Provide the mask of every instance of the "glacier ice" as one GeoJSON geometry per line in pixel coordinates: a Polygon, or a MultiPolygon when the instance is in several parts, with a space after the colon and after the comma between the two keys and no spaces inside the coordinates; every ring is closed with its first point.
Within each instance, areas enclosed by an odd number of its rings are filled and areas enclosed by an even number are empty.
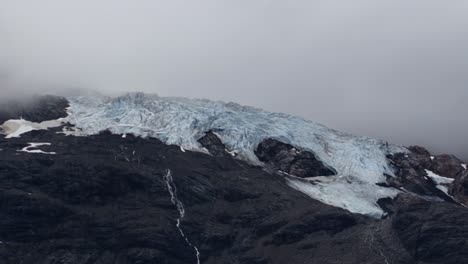
{"type": "Polygon", "coordinates": [[[406,148],[390,144],[384,141],[365,137],[358,137],[328,128],[318,123],[306,120],[302,118],[280,113],[274,113],[233,103],[228,103],[198,99],[192,99],[173,97],[163,97],[140,93],[132,93],[113,98],[102,96],[84,96],[68,98],[71,103],[67,120],[88,135],[108,130],[116,134],[132,134],[144,137],[155,137],[168,144],[178,145],[185,150],[206,151],[197,141],[207,131],[211,130],[219,136],[230,152],[235,153],[237,158],[244,159],[255,164],[261,164],[253,151],[261,141],[267,138],[273,138],[315,153],[320,160],[332,167],[339,173],[335,176],[324,177],[303,181],[291,177],[288,181],[289,185],[320,201],[355,212],[377,216],[384,213],[376,203],[379,198],[392,197],[397,194],[397,190],[377,186],[376,183],[385,181],[384,173],[392,177],[393,173],[387,162],[386,155],[399,152],[407,152],[406,148]]]}

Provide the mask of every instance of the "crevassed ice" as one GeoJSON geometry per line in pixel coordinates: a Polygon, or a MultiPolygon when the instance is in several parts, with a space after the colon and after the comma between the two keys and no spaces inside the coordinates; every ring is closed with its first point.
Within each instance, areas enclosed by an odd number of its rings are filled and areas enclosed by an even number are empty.
{"type": "Polygon", "coordinates": [[[338,172],[338,176],[329,177],[330,183],[325,181],[318,185],[307,182],[292,182],[295,188],[315,198],[330,204],[348,209],[353,212],[373,214],[383,213],[376,203],[376,199],[395,195],[395,191],[388,189],[384,191],[374,183],[385,181],[384,174],[393,175],[385,156],[390,153],[407,152],[405,148],[389,144],[383,141],[365,137],[358,137],[336,131],[314,122],[290,115],[269,112],[232,103],[225,103],[206,100],[166,97],[162,97],[140,93],[132,93],[116,98],[92,96],[68,98],[71,104],[68,121],[87,134],[96,134],[105,129],[117,134],[133,134],[144,137],[155,137],[168,144],[178,145],[187,150],[204,151],[197,141],[207,130],[214,130],[229,150],[237,153],[237,157],[242,158],[256,164],[260,163],[253,151],[264,138],[274,138],[313,152],[325,163],[331,166],[338,172]],[[340,190],[344,190],[341,197],[332,200],[331,194],[340,190]],[[345,199],[353,201],[343,206],[345,199]],[[367,205],[358,204],[365,201],[367,205]]]}

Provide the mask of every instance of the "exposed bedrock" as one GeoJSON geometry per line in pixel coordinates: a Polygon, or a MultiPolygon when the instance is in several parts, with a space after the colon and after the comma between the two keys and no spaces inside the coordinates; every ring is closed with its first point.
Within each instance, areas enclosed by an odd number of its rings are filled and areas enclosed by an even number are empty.
{"type": "Polygon", "coordinates": [[[440,263],[453,264],[468,263],[468,244],[466,240],[468,236],[468,210],[462,207],[453,204],[432,202],[410,195],[399,195],[394,202],[394,209],[396,213],[391,218],[393,230],[400,239],[406,249],[412,256],[414,263],[440,263]]]}
{"type": "Polygon", "coordinates": [[[425,166],[425,168],[445,177],[454,178],[458,175],[462,173],[464,170],[462,161],[453,155],[444,154],[431,156],[430,152],[424,148],[419,146],[412,146],[408,148],[416,159],[420,164],[425,166]]]}
{"type": "Polygon", "coordinates": [[[455,180],[451,186],[449,190],[449,193],[454,196],[457,200],[467,206],[468,206],[468,170],[465,170],[465,171],[457,176],[455,180]]]}
{"type": "Polygon", "coordinates": [[[284,143],[274,139],[270,138],[261,142],[256,149],[255,153],[260,160],[272,168],[295,176],[303,178],[319,176],[328,176],[336,174],[335,170],[322,163],[312,152],[299,149],[289,144],[284,143]]]}
{"type": "Polygon", "coordinates": [[[464,179],[463,174],[465,170],[464,165],[460,160],[453,156],[447,155],[432,156],[425,148],[417,146],[411,146],[408,153],[398,153],[387,156],[394,169],[396,177],[388,177],[387,182],[390,186],[409,191],[422,196],[433,196],[438,197],[444,200],[453,202],[452,193],[458,193],[453,197],[459,202],[463,202],[464,188],[463,185],[464,179]]]}
{"type": "Polygon", "coordinates": [[[22,118],[32,122],[39,122],[66,117],[67,113],[66,109],[69,105],[68,100],[62,97],[49,95],[47,96],[35,96],[30,98],[5,101],[0,101],[0,124],[2,124],[6,121],[12,119],[18,119],[22,118]]]}
{"type": "Polygon", "coordinates": [[[432,163],[432,171],[440,175],[451,178],[455,178],[459,175],[465,170],[462,165],[462,162],[456,157],[452,155],[442,154],[444,155],[439,155],[434,157],[434,159],[432,163]]]}
{"type": "Polygon", "coordinates": [[[415,155],[411,153],[406,154],[404,153],[397,153],[388,157],[394,167],[396,177],[387,177],[387,183],[392,187],[401,189],[403,188],[408,191],[424,196],[434,196],[439,197],[445,200],[450,200],[450,198],[440,190],[436,188],[436,183],[431,178],[427,177],[426,169],[430,167],[430,158],[425,156],[415,155]]]}
{"type": "Polygon", "coordinates": [[[224,144],[221,140],[214,132],[210,130],[210,131],[206,132],[204,136],[197,141],[202,145],[202,146],[208,150],[210,154],[216,157],[226,157],[230,156],[227,152],[226,146],[224,144]]]}

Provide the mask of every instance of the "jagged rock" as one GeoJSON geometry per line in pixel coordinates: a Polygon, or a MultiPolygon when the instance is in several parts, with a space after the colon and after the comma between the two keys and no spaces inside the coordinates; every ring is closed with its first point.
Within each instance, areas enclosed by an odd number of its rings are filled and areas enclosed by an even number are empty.
{"type": "Polygon", "coordinates": [[[336,173],[333,169],[325,165],[319,160],[315,156],[314,154],[308,151],[300,150],[291,145],[283,143],[274,139],[266,139],[259,144],[255,152],[260,161],[277,170],[299,177],[303,177],[326,176],[335,175],[336,173]]]}
{"type": "Polygon", "coordinates": [[[431,155],[429,151],[425,148],[420,146],[413,145],[415,146],[411,146],[407,148],[413,153],[418,155],[429,156],[431,155]]]}
{"type": "Polygon", "coordinates": [[[466,206],[468,206],[468,170],[463,171],[465,172],[459,174],[455,179],[455,180],[450,188],[449,193],[455,197],[458,201],[462,203],[466,206]]]}
{"type": "Polygon", "coordinates": [[[226,147],[219,137],[212,131],[207,131],[204,136],[198,140],[199,143],[209,151],[211,155],[218,157],[228,157],[229,155],[227,151],[226,147]]]}
{"type": "Polygon", "coordinates": [[[410,153],[398,153],[387,156],[393,166],[395,173],[395,177],[387,177],[387,184],[392,187],[403,189],[424,196],[429,196],[438,197],[449,202],[453,202],[453,199],[441,190],[437,188],[437,183],[428,176],[426,169],[432,168],[431,158],[429,156],[410,153]]]}
{"type": "Polygon", "coordinates": [[[411,156],[410,162],[413,162],[412,166],[421,166],[434,172],[445,177],[454,178],[462,172],[465,170],[462,166],[462,162],[456,157],[452,155],[442,154],[444,155],[437,155],[431,156],[431,154],[428,150],[423,147],[419,146],[411,146],[407,148],[412,152],[407,155],[411,156]]]}
{"type": "Polygon", "coordinates": [[[436,156],[432,162],[432,166],[431,167],[434,172],[445,177],[454,178],[458,175],[464,171],[464,169],[462,166],[462,162],[456,157],[452,155],[443,154],[445,155],[440,155],[436,156]]]}

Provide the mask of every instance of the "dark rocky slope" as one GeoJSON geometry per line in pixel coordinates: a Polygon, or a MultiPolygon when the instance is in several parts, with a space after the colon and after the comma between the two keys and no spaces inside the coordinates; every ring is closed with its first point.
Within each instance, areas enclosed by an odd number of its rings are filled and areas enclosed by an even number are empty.
{"type": "MultiPolygon", "coordinates": [[[[287,186],[283,175],[244,162],[225,154],[221,141],[211,134],[204,140],[209,150],[217,150],[219,155],[190,152],[182,152],[178,146],[168,146],[155,139],[142,139],[129,135],[125,138],[105,132],[98,135],[86,137],[74,137],[57,134],[59,128],[46,131],[33,131],[15,139],[0,139],[0,263],[48,264],[69,263],[87,264],[96,263],[162,263],[173,264],[197,263],[195,246],[200,252],[200,263],[235,263],[250,264],[277,263],[425,263],[468,263],[468,210],[453,201],[445,202],[435,199],[425,199],[426,194],[442,195],[434,190],[434,186],[421,180],[425,159],[402,154],[399,159],[393,157],[394,165],[400,172],[393,186],[397,188],[421,188],[420,195],[405,192],[393,200],[380,201],[389,214],[385,219],[375,219],[356,214],[318,202],[287,186]],[[170,169],[177,195],[186,212],[179,226],[188,240],[184,239],[177,226],[180,214],[168,189],[167,174],[170,169]],[[57,152],[57,156],[17,152],[30,142],[50,142],[51,146],[41,146],[40,150],[57,152]]],[[[313,175],[324,169],[324,165],[314,158],[312,153],[297,157],[295,152],[284,160],[276,154],[285,151],[291,153],[291,146],[278,142],[268,142],[269,160],[264,160],[276,169],[291,169],[293,164],[304,164],[305,176],[313,175]]],[[[257,153],[268,151],[259,149],[257,153]]]]}

